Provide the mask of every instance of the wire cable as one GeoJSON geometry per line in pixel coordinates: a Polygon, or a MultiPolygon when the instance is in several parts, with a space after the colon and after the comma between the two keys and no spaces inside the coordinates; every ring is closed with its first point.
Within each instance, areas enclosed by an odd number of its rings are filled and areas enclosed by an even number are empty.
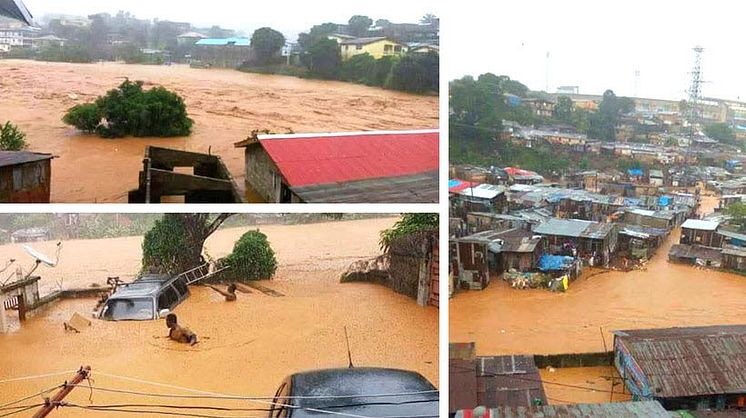
{"type": "Polygon", "coordinates": [[[37,405],[30,405],[18,410],[12,412],[1,414],[0,417],[7,417],[20,413],[39,407],[45,405],[43,404],[39,404],[37,405]]]}
{"type": "Polygon", "coordinates": [[[0,380],[0,384],[21,381],[26,380],[30,380],[48,377],[52,377],[61,375],[65,375],[78,372],[77,368],[76,370],[71,370],[53,373],[43,374],[38,375],[26,376],[15,378],[0,380]]]}
{"type": "Polygon", "coordinates": [[[60,384],[62,385],[57,385],[28,396],[0,405],[0,409],[13,405],[17,404],[24,401],[31,399],[37,396],[45,395],[47,393],[64,386],[64,384],[60,384]]]}

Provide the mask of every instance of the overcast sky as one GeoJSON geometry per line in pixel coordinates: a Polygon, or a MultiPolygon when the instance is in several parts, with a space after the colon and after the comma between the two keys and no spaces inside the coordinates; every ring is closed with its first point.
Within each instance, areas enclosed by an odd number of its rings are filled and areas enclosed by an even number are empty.
{"type": "Polygon", "coordinates": [[[463,1],[458,1],[458,7],[445,7],[443,14],[443,73],[451,79],[488,72],[507,75],[522,82],[532,89],[555,92],[558,85],[578,85],[581,93],[598,94],[609,88],[619,95],[660,98],[673,99],[686,98],[694,60],[693,46],[700,45],[705,48],[702,58],[703,96],[746,100],[746,31],[746,2],[712,0],[696,2],[619,0],[612,1],[550,0],[514,0],[494,3],[491,13],[484,2],[471,7],[463,1]],[[635,71],[640,71],[636,90],[635,71]]]}
{"type": "Polygon", "coordinates": [[[384,18],[394,22],[416,22],[426,13],[437,14],[435,2],[422,0],[406,1],[381,0],[373,2],[363,2],[335,0],[312,1],[294,0],[272,1],[260,1],[213,0],[207,1],[181,0],[24,0],[24,4],[28,7],[35,18],[40,18],[47,13],[56,13],[86,16],[92,14],[103,12],[114,14],[120,10],[128,11],[138,18],[149,19],[158,18],[163,20],[184,21],[200,26],[219,25],[226,28],[242,30],[250,34],[254,29],[265,26],[269,26],[281,31],[287,36],[296,35],[316,24],[327,22],[346,23],[352,15],[358,14],[370,16],[373,20],[384,18]]]}

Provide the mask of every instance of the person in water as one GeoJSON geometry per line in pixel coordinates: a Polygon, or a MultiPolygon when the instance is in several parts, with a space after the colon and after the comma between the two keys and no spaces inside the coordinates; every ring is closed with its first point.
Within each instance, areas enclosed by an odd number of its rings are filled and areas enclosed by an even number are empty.
{"type": "Polygon", "coordinates": [[[208,284],[207,286],[224,296],[226,301],[230,301],[229,302],[238,300],[237,299],[236,290],[236,286],[233,282],[227,287],[227,291],[224,291],[219,288],[216,287],[208,284]]]}
{"type": "Polygon", "coordinates": [[[179,325],[175,314],[168,314],[166,318],[166,324],[169,329],[169,339],[182,343],[187,343],[191,345],[197,344],[197,336],[194,332],[187,328],[179,325]]]}

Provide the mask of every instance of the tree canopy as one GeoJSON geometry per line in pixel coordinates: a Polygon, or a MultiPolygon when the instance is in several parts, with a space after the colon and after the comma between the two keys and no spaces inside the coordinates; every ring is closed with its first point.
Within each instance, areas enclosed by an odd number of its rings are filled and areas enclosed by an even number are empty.
{"type": "Polygon", "coordinates": [[[363,37],[367,35],[370,27],[373,23],[373,21],[370,17],[361,15],[354,15],[349,19],[348,24],[348,30],[351,35],[358,37],[363,37]]]}
{"type": "Polygon", "coordinates": [[[256,53],[258,63],[261,65],[267,64],[281,49],[285,43],[285,36],[280,32],[268,27],[258,28],[252,35],[251,40],[251,46],[256,53]]]}

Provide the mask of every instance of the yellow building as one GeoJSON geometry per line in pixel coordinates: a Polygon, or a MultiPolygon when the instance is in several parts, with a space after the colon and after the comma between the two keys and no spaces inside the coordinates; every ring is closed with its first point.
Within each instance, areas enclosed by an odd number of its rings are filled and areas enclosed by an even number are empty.
{"type": "Polygon", "coordinates": [[[406,46],[400,43],[391,40],[385,37],[372,37],[370,38],[356,38],[339,42],[342,59],[347,60],[353,56],[366,53],[377,59],[387,56],[402,55],[406,52],[406,46]]]}

